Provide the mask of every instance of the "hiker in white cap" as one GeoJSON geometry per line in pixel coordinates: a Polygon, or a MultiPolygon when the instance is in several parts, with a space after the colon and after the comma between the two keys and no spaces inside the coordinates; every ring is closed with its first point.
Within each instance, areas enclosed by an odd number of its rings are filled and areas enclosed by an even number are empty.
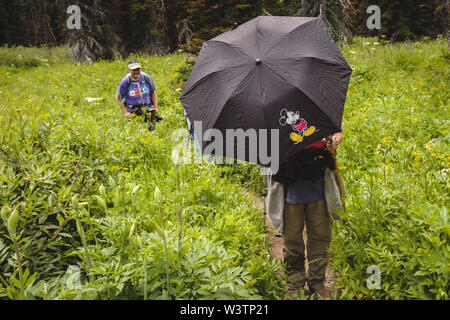
{"type": "Polygon", "coordinates": [[[155,115],[158,111],[158,105],[156,89],[149,75],[141,71],[141,64],[136,60],[130,60],[127,65],[129,73],[120,82],[116,95],[116,99],[117,103],[127,117],[133,115],[141,115],[144,113],[150,112],[155,115]],[[143,110],[145,108],[148,110],[143,110]]]}

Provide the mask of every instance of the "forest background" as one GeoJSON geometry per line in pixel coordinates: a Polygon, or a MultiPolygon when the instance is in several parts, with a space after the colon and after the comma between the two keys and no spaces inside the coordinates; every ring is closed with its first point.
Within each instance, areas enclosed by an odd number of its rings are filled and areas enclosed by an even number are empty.
{"type": "Polygon", "coordinates": [[[153,54],[168,54],[180,49],[196,54],[200,49],[203,42],[244,22],[259,15],[316,16],[322,13],[335,38],[340,44],[351,42],[354,35],[377,36],[393,41],[415,40],[425,37],[434,38],[440,34],[448,37],[449,0],[323,0],[226,0],[222,1],[204,0],[57,0],[0,0],[0,45],[17,46],[52,46],[68,45],[72,48],[73,59],[77,62],[125,57],[131,53],[138,52],[153,54]],[[381,18],[381,30],[369,29],[366,24],[369,14],[366,10],[371,5],[380,6],[381,18]],[[81,13],[81,28],[72,30],[67,27],[68,14],[66,9],[72,5],[78,5],[81,13]]]}

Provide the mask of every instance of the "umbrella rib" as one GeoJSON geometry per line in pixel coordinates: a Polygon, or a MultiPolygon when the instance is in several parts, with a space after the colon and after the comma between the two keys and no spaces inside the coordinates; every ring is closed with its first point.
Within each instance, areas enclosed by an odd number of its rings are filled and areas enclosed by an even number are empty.
{"type": "Polygon", "coordinates": [[[304,23],[296,27],[288,32],[286,32],[286,34],[276,42],[273,46],[266,50],[265,51],[264,53],[268,52],[274,48],[284,39],[291,33],[295,31],[301,27],[305,27],[304,26],[312,21],[316,20],[316,22],[318,18],[312,18],[311,20],[307,21],[304,23]]]}
{"type": "Polygon", "coordinates": [[[212,123],[212,128],[215,125],[220,115],[228,101],[234,94],[237,88],[240,88],[242,84],[249,75],[255,68],[250,68],[246,75],[233,90],[229,96],[227,97],[226,101],[221,107],[221,111],[217,113],[217,115],[212,123]]]}
{"type": "MultiPolygon", "coordinates": [[[[246,75],[242,79],[236,86],[233,90],[225,100],[225,103],[220,106],[220,112],[217,112],[217,116],[213,119],[212,124],[210,127],[213,128],[217,121],[224,107],[227,103],[229,99],[233,96],[237,88],[241,87],[241,86],[243,82],[254,69],[255,68],[250,68],[246,75]]],[[[179,100],[183,100],[183,97],[200,84],[207,80],[208,77],[217,72],[214,72],[209,74],[205,77],[200,80],[201,81],[196,82],[194,86],[188,89],[188,91],[182,93],[182,95],[179,100]]]]}
{"type": "Polygon", "coordinates": [[[280,77],[281,78],[288,84],[292,86],[286,78],[275,70],[269,66],[270,65],[266,63],[265,66],[280,77]]]}
{"type": "MultiPolygon", "coordinates": [[[[303,59],[312,59],[329,64],[336,66],[343,66],[342,64],[336,61],[332,61],[327,59],[320,58],[312,56],[305,56],[298,59],[294,57],[278,58],[274,58],[269,60],[272,62],[273,61],[280,61],[291,60],[297,62],[301,61],[303,59]]],[[[351,69],[347,64],[344,65],[349,68],[351,71],[351,69]]]]}
{"type": "MultiPolygon", "coordinates": [[[[187,91],[183,91],[183,95],[187,94],[188,93],[195,88],[210,76],[218,72],[221,72],[231,67],[229,66],[226,67],[219,70],[215,70],[214,72],[209,73],[201,78],[190,87],[188,86],[189,84],[189,80],[188,78],[188,83],[185,89],[187,91]]],[[[252,60],[252,58],[246,53],[242,51],[238,48],[234,46],[229,43],[223,41],[212,39],[206,42],[209,43],[214,42],[223,44],[229,47],[238,53],[246,56],[250,59],[252,60]]],[[[248,62],[234,66],[230,66],[233,68],[237,68],[245,66],[248,62]]]]}
{"type": "Polygon", "coordinates": [[[260,19],[261,21],[260,16],[256,22],[255,26],[256,30],[256,34],[257,40],[256,38],[257,53],[260,54],[260,44],[259,46],[261,36],[260,21],[260,19]]]}
{"type": "Polygon", "coordinates": [[[186,91],[183,91],[183,95],[184,95],[188,93],[199,85],[205,81],[211,76],[219,72],[221,72],[230,68],[237,68],[245,66],[248,63],[244,63],[239,65],[233,66],[228,66],[228,67],[213,71],[214,72],[209,73],[203,77],[193,84],[192,85],[191,87],[187,87],[186,91]]]}
{"type": "Polygon", "coordinates": [[[230,47],[234,50],[240,54],[242,54],[246,56],[253,61],[254,59],[246,53],[230,43],[218,40],[215,40],[213,39],[208,41],[209,42],[213,42],[222,43],[230,47]]]}
{"type": "Polygon", "coordinates": [[[328,117],[333,123],[335,122],[331,120],[322,109],[319,104],[316,103],[314,99],[313,99],[306,93],[303,90],[296,86],[292,84],[282,75],[272,68],[266,64],[266,67],[269,69],[285,81],[285,83],[294,88],[301,91],[304,94],[312,101],[314,102],[324,115],[328,117]]]}

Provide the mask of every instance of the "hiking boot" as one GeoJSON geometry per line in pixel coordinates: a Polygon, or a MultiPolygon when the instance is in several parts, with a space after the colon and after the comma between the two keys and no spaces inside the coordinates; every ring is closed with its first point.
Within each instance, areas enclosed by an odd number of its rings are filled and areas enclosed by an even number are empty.
{"type": "Polygon", "coordinates": [[[287,287],[287,291],[289,295],[294,295],[298,294],[298,290],[304,290],[304,286],[306,282],[307,276],[306,278],[306,273],[303,271],[292,271],[288,273],[287,287]]]}
{"type": "Polygon", "coordinates": [[[298,290],[303,288],[306,282],[307,278],[305,270],[305,255],[299,255],[297,256],[285,256],[284,261],[286,265],[287,285],[287,290],[289,294],[295,294],[298,290]]]}
{"type": "Polygon", "coordinates": [[[324,285],[322,281],[321,283],[312,283],[314,284],[308,283],[309,290],[313,296],[314,295],[320,298],[326,298],[324,299],[330,298],[330,293],[324,285]]]}

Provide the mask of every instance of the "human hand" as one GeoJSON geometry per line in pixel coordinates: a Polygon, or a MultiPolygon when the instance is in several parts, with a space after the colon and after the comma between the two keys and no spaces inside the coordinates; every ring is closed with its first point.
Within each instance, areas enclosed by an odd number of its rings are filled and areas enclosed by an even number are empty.
{"type": "Polygon", "coordinates": [[[331,138],[330,140],[327,140],[327,149],[331,151],[335,151],[341,142],[343,138],[343,136],[342,132],[336,132],[331,138]]]}
{"type": "Polygon", "coordinates": [[[127,111],[126,110],[125,115],[127,118],[131,118],[133,115],[133,113],[131,113],[127,111]]]}

